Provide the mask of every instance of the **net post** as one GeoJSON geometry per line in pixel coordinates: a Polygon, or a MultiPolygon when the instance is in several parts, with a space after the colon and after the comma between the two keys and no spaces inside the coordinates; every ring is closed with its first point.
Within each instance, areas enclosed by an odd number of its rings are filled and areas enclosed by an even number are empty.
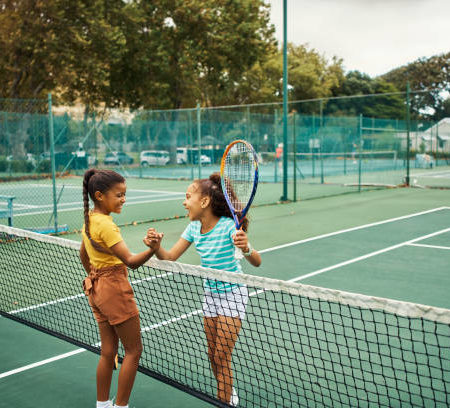
{"type": "Polygon", "coordinates": [[[55,233],[57,233],[58,229],[57,211],[56,182],[56,167],[55,162],[54,139],[54,129],[53,125],[52,102],[52,97],[51,93],[48,93],[48,115],[49,127],[50,149],[51,164],[52,180],[52,185],[53,207],[53,213],[55,233]]]}
{"type": "Polygon", "coordinates": [[[410,86],[409,81],[407,81],[406,88],[406,124],[407,130],[406,153],[406,173],[405,184],[406,186],[410,186],[410,86]]]}

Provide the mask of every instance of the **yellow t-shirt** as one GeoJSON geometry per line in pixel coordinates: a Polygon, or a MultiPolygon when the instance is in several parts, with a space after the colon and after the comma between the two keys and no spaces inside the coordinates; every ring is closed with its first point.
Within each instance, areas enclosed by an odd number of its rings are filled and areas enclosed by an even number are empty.
{"type": "MultiPolygon", "coordinates": [[[[112,216],[90,212],[89,217],[90,225],[89,229],[91,238],[105,248],[109,248],[123,240],[119,228],[113,221],[112,216]]],[[[85,225],[83,225],[82,234],[84,244],[91,263],[94,267],[99,268],[120,264],[123,262],[121,260],[112,254],[104,253],[97,250],[93,247],[85,232],[85,225]]]]}

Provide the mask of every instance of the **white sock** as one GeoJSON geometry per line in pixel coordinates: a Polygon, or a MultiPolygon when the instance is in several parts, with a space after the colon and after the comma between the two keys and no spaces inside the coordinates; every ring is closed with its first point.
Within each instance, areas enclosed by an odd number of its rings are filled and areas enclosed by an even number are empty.
{"type": "Polygon", "coordinates": [[[114,405],[114,408],[129,408],[128,404],[125,406],[114,405]]]}
{"type": "Polygon", "coordinates": [[[109,400],[105,401],[97,401],[96,408],[112,408],[112,402],[109,400]]]}

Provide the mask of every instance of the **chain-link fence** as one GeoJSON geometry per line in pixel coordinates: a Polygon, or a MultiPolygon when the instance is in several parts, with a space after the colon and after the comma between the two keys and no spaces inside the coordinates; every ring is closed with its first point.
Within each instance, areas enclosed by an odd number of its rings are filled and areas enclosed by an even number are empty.
{"type": "Polygon", "coordinates": [[[125,111],[79,107],[51,106],[51,100],[20,100],[0,99],[0,194],[0,223],[9,222],[7,211],[8,197],[13,197],[14,226],[53,232],[62,225],[71,230],[80,228],[82,221],[82,173],[90,167],[115,169],[128,179],[128,203],[134,206],[118,218],[119,223],[137,222],[185,215],[185,210],[180,203],[186,187],[192,179],[202,177],[219,170],[222,154],[227,144],[241,138],[252,143],[259,156],[260,183],[255,205],[278,202],[283,192],[283,183],[287,183],[288,199],[295,200],[313,198],[369,189],[402,185],[409,177],[411,185],[450,188],[450,124],[445,119],[437,123],[406,117],[407,98],[405,93],[388,94],[289,102],[287,121],[287,140],[284,139],[282,105],[278,103],[159,111],[125,111]],[[52,149],[56,173],[52,174],[52,149]],[[287,157],[286,174],[283,159],[287,157]]]}

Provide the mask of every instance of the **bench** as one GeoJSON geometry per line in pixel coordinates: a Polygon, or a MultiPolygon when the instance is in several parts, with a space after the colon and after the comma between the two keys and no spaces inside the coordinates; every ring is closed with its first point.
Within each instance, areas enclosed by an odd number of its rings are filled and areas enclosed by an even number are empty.
{"type": "Polygon", "coordinates": [[[9,226],[13,226],[13,201],[15,198],[15,196],[10,196],[0,195],[0,200],[4,200],[8,202],[6,208],[2,207],[0,207],[0,218],[8,218],[8,224],[9,226]]]}

